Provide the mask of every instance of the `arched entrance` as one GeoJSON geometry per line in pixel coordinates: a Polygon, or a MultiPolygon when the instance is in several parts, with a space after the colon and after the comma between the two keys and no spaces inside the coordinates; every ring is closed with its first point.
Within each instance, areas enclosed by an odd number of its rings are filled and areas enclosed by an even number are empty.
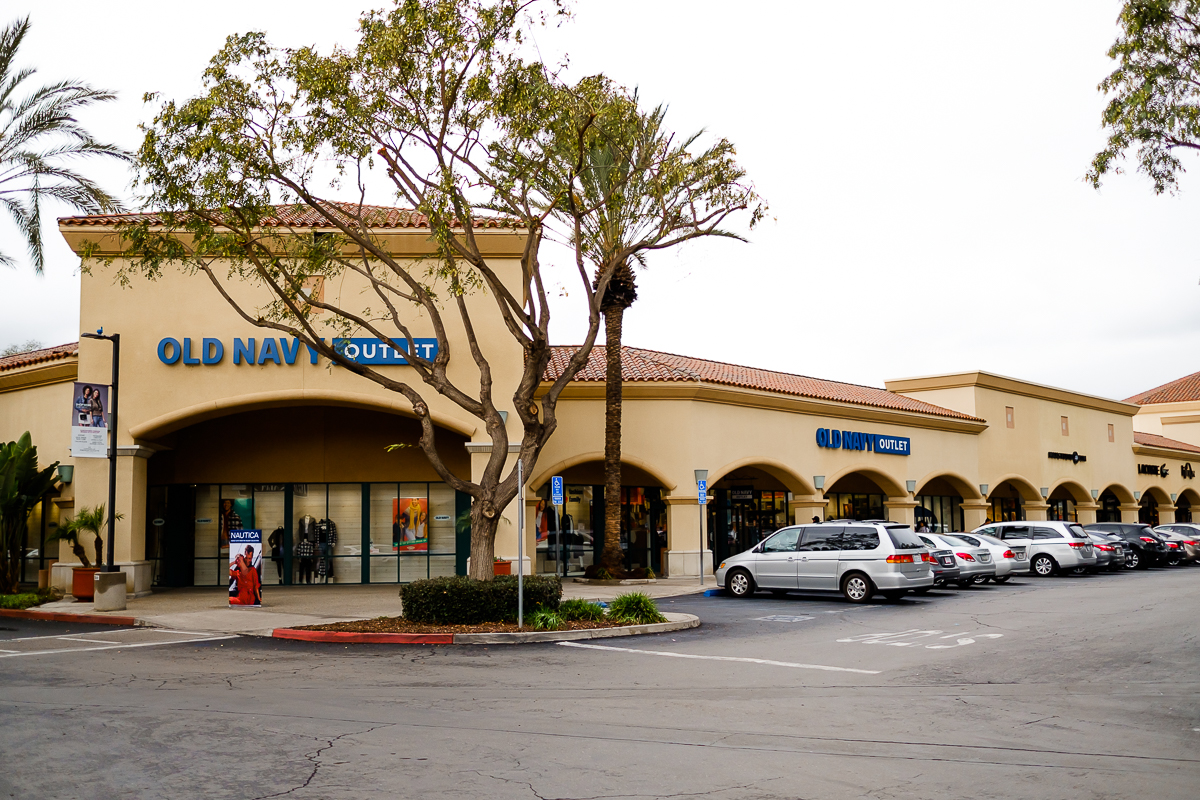
{"type": "Polygon", "coordinates": [[[914,499],[918,505],[914,510],[915,522],[918,529],[925,527],[929,532],[944,533],[966,530],[962,505],[965,497],[977,501],[981,496],[969,483],[959,476],[944,474],[927,479],[918,488],[914,499]]]}
{"type": "Polygon", "coordinates": [[[1100,507],[1097,512],[1097,522],[1123,522],[1121,510],[1122,505],[1129,505],[1135,502],[1132,493],[1122,485],[1114,484],[1105,488],[1099,495],[1097,501],[1100,507]]]}
{"type": "Polygon", "coordinates": [[[1176,501],[1176,522],[1185,523],[1193,522],[1193,510],[1197,504],[1200,504],[1200,496],[1194,489],[1186,489],[1184,492],[1180,493],[1176,501]]]}
{"type": "Polygon", "coordinates": [[[1077,505],[1081,503],[1089,504],[1090,498],[1085,489],[1077,483],[1070,481],[1064,481],[1052,489],[1048,497],[1047,520],[1054,520],[1079,522],[1077,505]]]}
{"type": "Polygon", "coordinates": [[[886,520],[888,516],[885,504],[889,497],[908,497],[907,491],[899,486],[895,480],[874,470],[857,469],[836,477],[823,491],[827,502],[825,519],[865,520],[869,519],[886,520]]]}
{"type": "MultiPolygon", "coordinates": [[[[1160,517],[1159,506],[1171,507],[1169,497],[1165,491],[1157,487],[1152,487],[1145,490],[1139,502],[1138,522],[1156,527],[1163,522],[1160,517]]],[[[1174,521],[1169,516],[1166,521],[1174,521]]]]}
{"type": "MultiPolygon", "coordinates": [[[[534,489],[536,503],[530,511],[536,540],[534,570],[541,574],[583,575],[588,567],[599,562],[602,554],[605,510],[604,485],[604,465],[602,460],[587,460],[556,472],[564,478],[564,504],[561,511],[551,505],[549,478],[534,489]]],[[[635,575],[650,569],[657,575],[663,574],[667,537],[666,489],[661,480],[642,467],[623,462],[622,469],[620,546],[624,556],[625,569],[635,575]]]]}
{"type": "Polygon", "coordinates": [[[715,482],[710,484],[707,523],[708,541],[716,563],[752,547],[768,535],[789,524],[789,501],[792,495],[791,489],[785,481],[795,478],[764,465],[744,465],[728,471],[715,482]]]}
{"type": "MultiPolygon", "coordinates": [[[[154,582],[161,586],[228,585],[229,530],[261,529],[264,537],[261,572],[264,584],[395,583],[442,575],[465,574],[470,529],[457,530],[456,522],[469,506],[469,498],[443,483],[419,448],[411,446],[388,452],[389,444],[414,444],[421,435],[419,423],[407,416],[354,406],[291,405],[204,417],[190,425],[176,424],[141,442],[160,449],[147,462],[146,558],[152,562],[154,582]]],[[[470,462],[463,434],[439,428],[436,440],[445,463],[458,474],[470,476],[470,462]]]]}
{"type": "Polygon", "coordinates": [[[1022,521],[1027,519],[1025,505],[1042,503],[1042,499],[1039,492],[1025,479],[1013,476],[1004,479],[988,493],[989,507],[987,522],[1022,521]]]}

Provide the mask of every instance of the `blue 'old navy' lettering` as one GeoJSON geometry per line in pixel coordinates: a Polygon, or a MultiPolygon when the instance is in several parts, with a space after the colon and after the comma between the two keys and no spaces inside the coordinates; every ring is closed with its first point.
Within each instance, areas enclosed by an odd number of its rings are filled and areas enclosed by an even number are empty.
{"type": "Polygon", "coordinates": [[[854,450],[906,456],[911,454],[911,438],[850,431],[840,431],[836,429],[818,428],[815,437],[817,446],[822,448],[854,450]]]}
{"type": "MultiPolygon", "coordinates": [[[[232,360],[235,365],[295,365],[299,356],[301,341],[296,338],[263,338],[259,347],[256,337],[234,338],[232,342],[232,360]]],[[[365,365],[407,365],[410,346],[406,339],[395,340],[395,347],[372,337],[358,338],[333,338],[331,344],[335,350],[351,361],[365,365]]],[[[162,364],[211,365],[220,364],[224,359],[225,345],[219,338],[202,337],[198,358],[194,353],[191,338],[184,338],[164,337],[157,345],[157,355],[162,364]]],[[[413,352],[419,358],[431,361],[437,357],[439,350],[437,339],[418,338],[412,341],[413,352]]],[[[310,365],[319,365],[319,351],[306,343],[310,365]]]]}

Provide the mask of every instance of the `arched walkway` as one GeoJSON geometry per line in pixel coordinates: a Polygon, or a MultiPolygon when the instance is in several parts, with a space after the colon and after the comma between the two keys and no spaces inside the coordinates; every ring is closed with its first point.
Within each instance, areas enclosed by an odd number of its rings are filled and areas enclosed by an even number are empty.
{"type": "Polygon", "coordinates": [[[1033,518],[1040,519],[1047,507],[1038,489],[1026,479],[1018,475],[1005,475],[991,487],[986,498],[990,506],[987,512],[987,522],[1023,520],[1033,518]]]}
{"type": "Polygon", "coordinates": [[[706,510],[708,539],[717,563],[730,555],[742,552],[752,547],[768,535],[791,523],[789,493],[809,499],[813,493],[812,487],[783,464],[768,460],[744,459],[709,473],[709,502],[706,510]]]}
{"type": "Polygon", "coordinates": [[[786,490],[798,495],[810,495],[815,493],[813,485],[796,473],[793,469],[781,462],[773,460],[749,457],[731,463],[709,473],[709,485],[712,486],[723,480],[728,476],[737,474],[740,469],[751,468],[756,469],[771,476],[781,484],[786,490]]]}
{"type": "Polygon", "coordinates": [[[1087,490],[1079,482],[1068,480],[1062,480],[1051,488],[1046,501],[1049,507],[1047,511],[1047,519],[1077,522],[1088,524],[1094,521],[1093,508],[1094,504],[1087,490]],[[1081,517],[1079,509],[1080,504],[1086,507],[1081,517]]]}
{"type": "Polygon", "coordinates": [[[1196,521],[1197,506],[1200,506],[1200,493],[1193,489],[1189,488],[1180,493],[1175,502],[1176,509],[1175,516],[1175,521],[1180,523],[1196,521]]]}
{"type": "MultiPolygon", "coordinates": [[[[576,454],[566,459],[561,460],[542,470],[525,485],[532,491],[539,491],[548,484],[552,476],[563,475],[565,481],[567,471],[573,471],[572,480],[603,485],[603,473],[604,455],[603,450],[576,454]]],[[[670,492],[675,489],[675,484],[653,465],[641,459],[622,454],[622,485],[656,485],[670,492]],[[630,472],[627,480],[625,472],[630,472]]]]}
{"type": "Polygon", "coordinates": [[[906,489],[894,478],[873,468],[861,467],[843,470],[826,481],[824,493],[826,504],[824,519],[888,519],[913,524],[913,516],[917,503],[911,499],[906,489]]]}
{"type": "Polygon", "coordinates": [[[914,521],[918,529],[924,528],[932,532],[949,533],[968,529],[962,503],[971,502],[976,505],[982,498],[976,487],[959,474],[941,472],[930,475],[918,482],[914,497],[917,505],[914,511],[914,521]]]}

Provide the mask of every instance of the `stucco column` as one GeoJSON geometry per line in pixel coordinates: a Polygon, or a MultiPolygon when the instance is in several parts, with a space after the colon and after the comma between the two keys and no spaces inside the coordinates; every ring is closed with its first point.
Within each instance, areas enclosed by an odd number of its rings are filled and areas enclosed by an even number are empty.
{"type": "Polygon", "coordinates": [[[793,498],[789,503],[793,524],[810,524],[813,516],[824,519],[827,502],[824,498],[817,496],[793,498]]]}
{"type": "Polygon", "coordinates": [[[1097,521],[1097,512],[1100,507],[1098,504],[1082,504],[1076,503],[1075,507],[1076,509],[1079,524],[1084,525],[1095,524],[1097,521]]]}
{"type": "MultiPolygon", "coordinates": [[[[702,559],[705,575],[713,575],[712,551],[707,547],[707,541],[701,542],[700,517],[701,512],[697,495],[671,495],[663,499],[667,505],[668,525],[668,553],[667,576],[672,577],[699,577],[702,559]]],[[[709,532],[705,529],[705,540],[709,532]]]]}
{"type": "Polygon", "coordinates": [[[1047,503],[1031,503],[1025,502],[1022,506],[1027,521],[1045,521],[1047,518],[1047,513],[1050,507],[1047,503]]]}
{"type": "Polygon", "coordinates": [[[1121,517],[1121,522],[1126,523],[1134,523],[1138,522],[1140,509],[1140,504],[1136,503],[1123,503],[1119,506],[1121,517]]]}
{"type": "MultiPolygon", "coordinates": [[[[494,556],[516,562],[518,554],[518,501],[514,498],[500,513],[501,518],[498,524],[494,548],[494,556]]],[[[472,468],[472,480],[476,482],[481,480],[492,451],[492,442],[465,442],[465,447],[470,455],[472,468]]],[[[526,535],[524,559],[525,574],[530,574],[535,554],[530,547],[528,535],[532,530],[532,523],[527,512],[526,517],[526,535]]],[[[514,468],[516,456],[520,449],[520,444],[510,441],[508,454],[502,475],[506,475],[514,468]]],[[[521,567],[514,564],[511,574],[516,574],[521,567]]],[[[530,493],[527,488],[526,500],[530,500],[530,493]]]]}
{"type": "Polygon", "coordinates": [[[890,521],[909,525],[915,527],[915,509],[918,503],[906,497],[889,497],[883,504],[890,521]]]}
{"type": "Polygon", "coordinates": [[[1175,521],[1175,517],[1176,507],[1172,505],[1159,505],[1157,508],[1159,516],[1159,525],[1173,524],[1175,521]]]}
{"type": "Polygon", "coordinates": [[[991,504],[984,501],[966,502],[960,504],[963,514],[964,531],[971,531],[986,524],[988,511],[991,509],[991,504]]]}

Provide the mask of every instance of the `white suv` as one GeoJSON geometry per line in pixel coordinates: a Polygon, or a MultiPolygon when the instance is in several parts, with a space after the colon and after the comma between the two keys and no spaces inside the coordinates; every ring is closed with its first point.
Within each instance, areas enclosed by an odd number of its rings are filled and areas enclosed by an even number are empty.
{"type": "Polygon", "coordinates": [[[759,588],[780,594],[791,590],[840,592],[852,603],[866,602],[877,592],[890,599],[897,599],[910,589],[922,589],[933,585],[929,551],[909,526],[895,523],[849,521],[788,527],[780,530],[753,548],[723,561],[716,572],[716,581],[735,597],[746,597],[759,588]]]}
{"type": "Polygon", "coordinates": [[[989,535],[1006,541],[1025,545],[1031,573],[1037,576],[1048,576],[1060,571],[1094,571],[1098,563],[1098,558],[1088,535],[1078,523],[1062,521],[1016,521],[990,524],[976,529],[974,533],[989,535]]]}

